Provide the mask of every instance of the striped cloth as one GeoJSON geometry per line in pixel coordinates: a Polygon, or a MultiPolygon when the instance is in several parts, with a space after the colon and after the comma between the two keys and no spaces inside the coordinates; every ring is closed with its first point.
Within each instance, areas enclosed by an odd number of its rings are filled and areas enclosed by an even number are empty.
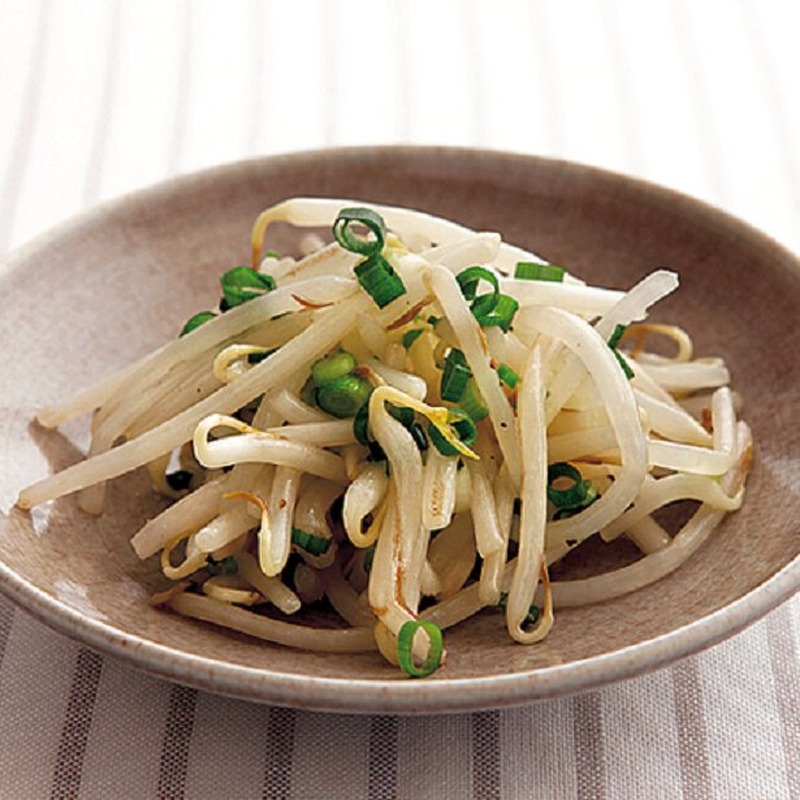
{"type": "MultiPolygon", "coordinates": [[[[634,174],[682,190],[744,218],[796,251],[800,249],[800,95],[793,86],[800,69],[797,35],[800,7],[777,0],[497,0],[486,4],[474,0],[342,1],[2,0],[0,15],[0,252],[101,200],[180,173],[252,155],[336,145],[407,143],[481,146],[562,157],[634,174]]],[[[241,703],[145,677],[61,637],[0,599],[0,798],[168,798],[800,798],[800,601],[789,602],[745,633],[673,667],[590,694],[511,710],[422,718],[335,716],[241,703]]]]}

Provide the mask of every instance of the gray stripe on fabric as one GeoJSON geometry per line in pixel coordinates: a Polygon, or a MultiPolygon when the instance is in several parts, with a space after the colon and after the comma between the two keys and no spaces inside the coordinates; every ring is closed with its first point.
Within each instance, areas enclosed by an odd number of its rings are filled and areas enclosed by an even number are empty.
{"type": "Polygon", "coordinates": [[[471,714],[471,735],[472,751],[473,797],[477,800],[498,800],[501,796],[500,723],[500,711],[485,711],[471,714]]]}
{"type": "Polygon", "coordinates": [[[19,115],[19,122],[15,135],[5,179],[0,192],[0,253],[7,251],[12,236],[18,203],[31,155],[31,150],[40,110],[44,67],[46,60],[52,4],[50,0],[46,0],[41,4],[24,98],[23,107],[19,115]]]}
{"type": "Polygon", "coordinates": [[[573,732],[575,755],[577,797],[583,800],[597,800],[606,797],[603,731],[601,697],[598,691],[574,697],[572,702],[573,710],[573,732]]]}
{"type": "Polygon", "coordinates": [[[8,640],[10,635],[14,620],[14,606],[5,598],[0,598],[0,666],[2,666],[3,661],[8,640]]]}
{"type": "Polygon", "coordinates": [[[782,733],[781,740],[785,764],[789,796],[795,798],[800,797],[800,666],[800,654],[797,649],[789,607],[785,605],[767,617],[766,626],[770,665],[773,677],[782,733]]]}
{"type": "Polygon", "coordinates": [[[398,720],[396,716],[380,715],[372,718],[370,724],[368,748],[368,800],[389,800],[397,797],[398,735],[398,720]]]}
{"type": "Polygon", "coordinates": [[[291,796],[292,765],[294,752],[296,721],[296,711],[288,708],[274,707],[270,709],[267,725],[267,749],[261,800],[283,800],[291,796]]]}
{"type": "Polygon", "coordinates": [[[197,691],[188,687],[176,685],[170,690],[169,703],[162,741],[161,757],[159,766],[157,796],[162,800],[177,800],[184,797],[191,739],[194,725],[197,699],[197,691]]]}
{"type": "Polygon", "coordinates": [[[168,146],[167,169],[167,175],[172,175],[180,171],[181,157],[185,142],[187,113],[191,75],[192,39],[192,22],[191,7],[188,0],[184,0],[181,4],[180,24],[181,34],[180,42],[176,44],[180,51],[176,91],[177,96],[174,108],[175,112],[172,139],[168,146]]]}
{"type": "Polygon", "coordinates": [[[711,784],[705,719],[698,658],[686,658],[671,669],[673,684],[681,782],[684,798],[704,798],[711,797],[711,784]]]}
{"type": "Polygon", "coordinates": [[[104,69],[104,81],[95,126],[83,194],[83,201],[86,206],[96,202],[99,194],[104,161],[108,143],[110,126],[119,69],[119,56],[121,36],[121,3],[117,0],[113,4],[107,39],[107,51],[104,69]]]}
{"type": "Polygon", "coordinates": [[[51,786],[51,798],[66,800],[79,797],[84,759],[92,721],[103,664],[102,656],[81,647],[77,656],[64,721],[62,727],[51,786]]]}

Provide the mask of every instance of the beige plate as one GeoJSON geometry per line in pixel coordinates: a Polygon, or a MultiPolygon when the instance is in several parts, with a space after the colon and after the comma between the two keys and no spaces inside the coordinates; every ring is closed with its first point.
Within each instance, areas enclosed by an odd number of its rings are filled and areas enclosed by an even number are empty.
{"type": "Polygon", "coordinates": [[[106,205],[56,229],[8,257],[0,270],[0,336],[5,354],[0,422],[0,572],[2,590],[44,622],[100,651],[156,675],[215,692],[265,702],[336,711],[426,713],[513,705],[588,689],[657,667],[722,640],[790,596],[799,585],[800,385],[800,266],[795,258],[752,228],[696,201],[629,178],[568,163],[505,154],[448,149],[377,148],[318,152],[235,164],[174,181],[106,205]],[[403,680],[375,654],[347,657],[299,652],[255,641],[147,607],[147,592],[159,584],[156,563],[139,563],[127,543],[132,531],[160,506],[141,472],[112,482],[109,512],[96,520],[79,512],[72,496],[25,514],[12,507],[19,488],[77,460],[86,437],[86,423],[68,425],[61,433],[45,431],[30,423],[37,407],[121,366],[175,335],[186,317],[215,303],[217,274],[235,263],[247,261],[250,224],[262,208],[291,195],[345,196],[426,209],[478,228],[496,230],[596,284],[625,288],[657,266],[673,267],[682,277],[682,288],[658,310],[658,319],[671,319],[693,333],[699,354],[721,354],[728,362],[754,432],[756,451],[744,509],[729,517],[690,564],[656,584],[610,604],[561,612],[546,643],[526,648],[509,642],[497,611],[489,611],[447,633],[449,661],[432,679],[403,680]]]}

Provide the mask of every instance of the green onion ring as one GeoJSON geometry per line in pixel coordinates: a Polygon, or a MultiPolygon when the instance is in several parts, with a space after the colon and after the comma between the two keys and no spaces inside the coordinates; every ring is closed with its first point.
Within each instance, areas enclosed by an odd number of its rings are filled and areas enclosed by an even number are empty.
{"type": "Polygon", "coordinates": [[[461,271],[456,276],[463,295],[467,300],[471,301],[475,300],[478,286],[480,281],[483,280],[491,284],[492,288],[492,292],[490,296],[497,296],[499,293],[499,282],[496,275],[490,270],[481,266],[472,266],[461,271]]]}
{"type": "Polygon", "coordinates": [[[367,380],[356,375],[349,374],[335,380],[327,382],[315,389],[315,403],[323,410],[341,419],[355,416],[359,410],[368,400],[373,388],[372,384],[367,380]]]}
{"type": "Polygon", "coordinates": [[[314,384],[318,387],[324,384],[338,379],[344,377],[352,372],[356,365],[356,360],[348,351],[338,351],[315,362],[311,368],[311,374],[314,384]]]}
{"type": "Polygon", "coordinates": [[[408,620],[401,627],[398,636],[397,656],[400,667],[409,677],[420,678],[427,677],[439,668],[443,651],[443,638],[441,630],[435,623],[425,620],[408,620]],[[412,651],[414,638],[420,627],[427,633],[429,641],[428,655],[422,665],[418,667],[414,664],[412,651]]]}
{"type": "Polygon", "coordinates": [[[547,497],[558,508],[575,508],[580,506],[586,501],[591,483],[584,480],[578,469],[566,462],[558,462],[548,466],[547,483],[547,497]],[[552,484],[561,477],[570,479],[574,484],[565,489],[555,489],[552,484]]]}
{"type": "Polygon", "coordinates": [[[385,223],[382,217],[371,209],[361,207],[341,208],[333,226],[333,235],[340,246],[348,251],[369,257],[380,253],[383,249],[385,238],[385,223]],[[352,229],[355,224],[360,224],[367,228],[375,237],[371,240],[360,236],[352,229]]]}
{"type": "Polygon", "coordinates": [[[407,293],[406,288],[401,278],[387,260],[376,252],[354,267],[354,272],[360,285],[370,296],[379,308],[383,308],[392,301],[407,293]]]}

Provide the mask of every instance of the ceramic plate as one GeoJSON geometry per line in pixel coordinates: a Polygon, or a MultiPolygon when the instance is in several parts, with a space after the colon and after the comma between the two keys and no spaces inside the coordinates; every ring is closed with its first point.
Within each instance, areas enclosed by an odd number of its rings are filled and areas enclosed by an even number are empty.
{"type": "Polygon", "coordinates": [[[731,635],[792,594],[799,583],[800,387],[800,266],[796,258],[748,226],[699,202],[643,182],[570,163],[499,153],[449,149],[379,148],[318,152],[239,163],[176,180],[102,206],[47,234],[8,257],[0,270],[0,338],[5,352],[0,423],[0,581],[3,591],[49,625],[97,650],[153,674],[210,691],[265,702],[336,711],[426,713],[506,706],[585,690],[666,664],[731,635]],[[86,422],[71,423],[59,432],[45,431],[31,423],[36,408],[132,361],[175,335],[187,317],[215,302],[217,274],[237,262],[247,263],[250,225],[260,209],[291,195],[344,196],[426,209],[480,229],[496,230],[593,283],[625,289],[659,265],[680,273],[681,290],[659,306],[657,315],[691,331],[698,353],[724,356],[744,400],[743,415],[753,428],[756,447],[744,508],[729,517],[687,565],[656,584],[609,603],[559,612],[551,637],[536,647],[514,645],[505,634],[499,613],[488,611],[447,632],[448,663],[429,680],[405,680],[373,653],[347,657],[300,652],[252,640],[148,607],[147,594],[161,583],[156,562],[138,562],[127,541],[140,524],[162,506],[141,471],[111,482],[107,513],[97,519],[84,515],[71,496],[25,513],[12,507],[17,493],[25,485],[77,460],[86,444],[86,422]]]}

